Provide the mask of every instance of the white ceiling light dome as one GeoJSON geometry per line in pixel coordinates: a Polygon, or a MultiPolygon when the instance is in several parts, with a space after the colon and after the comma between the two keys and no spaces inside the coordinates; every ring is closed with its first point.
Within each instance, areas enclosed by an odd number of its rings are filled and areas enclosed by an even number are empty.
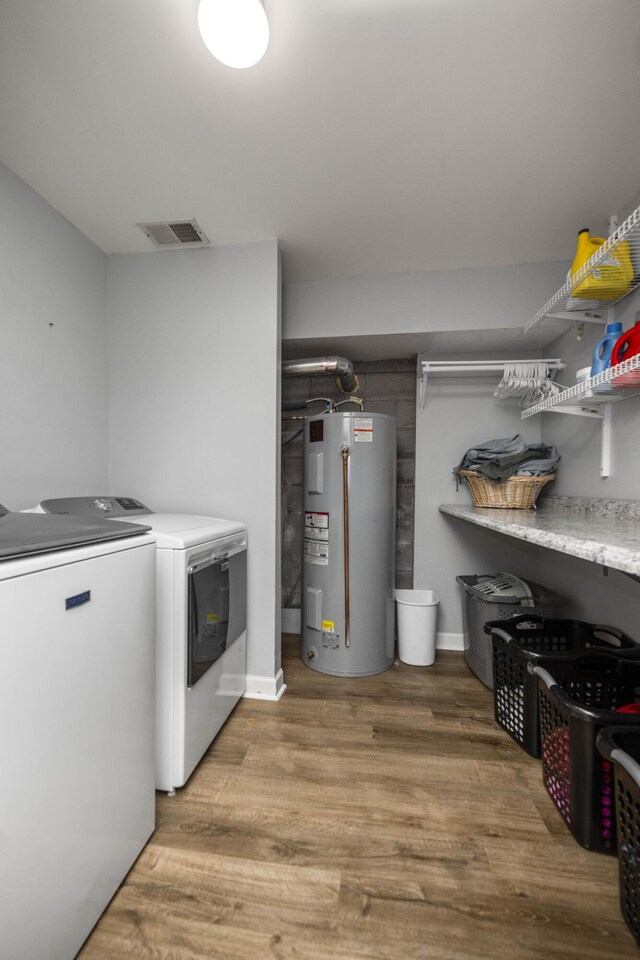
{"type": "Polygon", "coordinates": [[[266,51],[269,39],[269,27],[262,0],[200,0],[198,11],[198,24],[204,43],[216,59],[228,66],[240,69],[250,67],[259,61],[266,51]]]}

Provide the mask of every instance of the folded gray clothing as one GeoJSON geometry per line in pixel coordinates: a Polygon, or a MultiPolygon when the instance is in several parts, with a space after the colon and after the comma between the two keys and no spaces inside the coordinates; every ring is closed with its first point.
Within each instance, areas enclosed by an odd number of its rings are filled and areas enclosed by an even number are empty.
{"type": "Polygon", "coordinates": [[[526,461],[517,468],[515,475],[520,476],[540,476],[547,475],[554,472],[561,457],[557,452],[555,447],[549,447],[548,449],[553,452],[553,455],[544,459],[535,459],[526,461]]]}
{"type": "Polygon", "coordinates": [[[483,460],[491,459],[497,456],[520,453],[528,449],[528,446],[520,435],[516,435],[511,438],[489,440],[476,446],[468,450],[464,456],[463,460],[457,469],[471,469],[464,464],[468,462],[479,462],[483,460]]]}
{"type": "Polygon", "coordinates": [[[546,475],[554,471],[560,459],[555,447],[544,444],[527,445],[519,434],[514,437],[488,441],[468,450],[459,465],[454,470],[454,474],[459,477],[460,470],[472,470],[498,482],[504,481],[514,475],[523,476],[539,476],[546,475]]]}

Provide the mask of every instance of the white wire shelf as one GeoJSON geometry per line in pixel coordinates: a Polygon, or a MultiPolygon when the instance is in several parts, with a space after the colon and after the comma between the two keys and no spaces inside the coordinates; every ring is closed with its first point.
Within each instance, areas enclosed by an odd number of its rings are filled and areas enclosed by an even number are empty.
{"type": "Polygon", "coordinates": [[[611,235],[593,255],[527,323],[524,328],[525,335],[545,319],[560,319],[581,322],[588,320],[599,322],[605,322],[607,310],[640,286],[640,206],[611,235]],[[593,299],[583,299],[573,296],[574,291],[610,256],[615,255],[624,241],[628,242],[633,274],[628,287],[616,298],[603,300],[593,299]]]}
{"type": "Polygon", "coordinates": [[[548,398],[524,410],[521,415],[522,420],[547,411],[570,412],[576,412],[571,408],[577,408],[586,415],[602,417],[602,413],[598,407],[625,399],[640,393],[640,355],[637,355],[616,365],[593,377],[587,379],[565,390],[553,397],[548,398]],[[619,389],[610,394],[595,394],[591,397],[585,396],[597,385],[608,383],[619,376],[636,372],[639,384],[619,389]]]}

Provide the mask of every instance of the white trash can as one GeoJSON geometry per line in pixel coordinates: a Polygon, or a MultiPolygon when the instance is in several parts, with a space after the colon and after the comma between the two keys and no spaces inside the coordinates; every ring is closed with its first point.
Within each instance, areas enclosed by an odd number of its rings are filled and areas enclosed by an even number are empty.
{"type": "Polygon", "coordinates": [[[397,629],[399,657],[402,662],[412,665],[432,665],[435,659],[437,610],[440,599],[433,590],[396,590],[397,629]]]}

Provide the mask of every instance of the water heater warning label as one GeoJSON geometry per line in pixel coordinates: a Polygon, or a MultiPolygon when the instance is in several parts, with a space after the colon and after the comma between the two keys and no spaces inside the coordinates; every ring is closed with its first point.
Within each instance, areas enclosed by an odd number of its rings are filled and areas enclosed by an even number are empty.
{"type": "Polygon", "coordinates": [[[340,645],[340,637],[332,632],[323,632],[322,637],[321,643],[323,648],[334,649],[339,649],[340,645]]]}
{"type": "Polygon", "coordinates": [[[318,565],[328,565],[329,559],[329,546],[328,542],[305,539],[304,548],[304,561],[318,565]]]}
{"type": "Polygon", "coordinates": [[[328,565],[329,561],[329,514],[325,512],[305,511],[305,520],[304,561],[317,565],[328,565]]]}
{"type": "Polygon", "coordinates": [[[354,423],[354,442],[373,442],[373,418],[355,418],[354,423]]]}
{"type": "Polygon", "coordinates": [[[305,511],[305,528],[320,528],[328,530],[329,524],[329,514],[326,512],[319,512],[305,511]]]}

